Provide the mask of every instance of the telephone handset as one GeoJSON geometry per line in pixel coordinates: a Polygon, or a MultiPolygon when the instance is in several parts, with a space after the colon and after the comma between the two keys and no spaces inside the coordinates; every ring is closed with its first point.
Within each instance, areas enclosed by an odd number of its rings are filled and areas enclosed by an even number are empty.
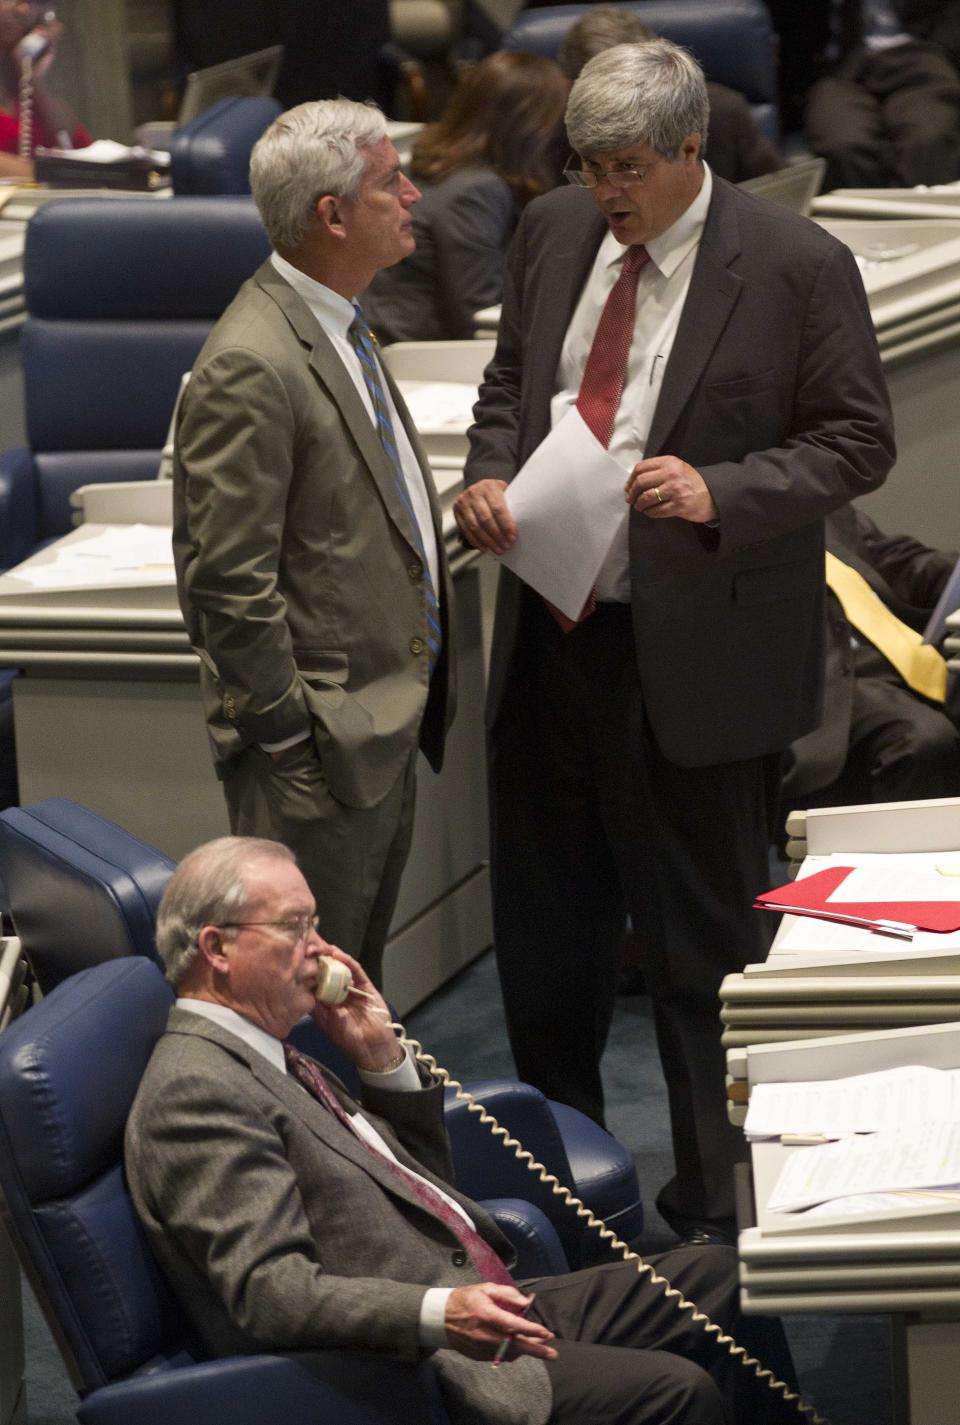
{"type": "MultiPolygon", "coordinates": [[[[27,60],[32,66],[46,52],[50,44],[49,35],[37,28],[32,30],[23,37],[16,46],[15,53],[21,64],[27,60]]],[[[52,21],[52,12],[50,12],[48,23],[52,21]]]]}
{"type": "Polygon", "coordinates": [[[317,979],[314,991],[316,999],[321,1003],[333,1006],[343,1004],[354,987],[350,969],[346,964],[328,955],[324,955],[319,958],[317,979]]]}
{"type": "MultiPolygon", "coordinates": [[[[413,1052],[418,1061],[455,1093],[505,1147],[511,1149],[519,1160],[569,1206],[616,1251],[620,1252],[624,1260],[637,1262],[637,1271],[648,1275],[651,1283],[662,1286],[680,1312],[687,1312],[734,1357],[787,1403],[793,1404],[799,1415],[809,1420],[810,1425],[830,1425],[822,1415],[741,1346],[628,1246],[579,1199],[540,1163],[459,1083],[415,1040],[410,1039],[401,1024],[390,1020],[390,1026],[399,1036],[402,1044],[413,1052]]],[[[354,986],[349,966],[325,954],[319,958],[315,995],[319,1003],[341,1005],[351,993],[373,998],[354,986]]]]}

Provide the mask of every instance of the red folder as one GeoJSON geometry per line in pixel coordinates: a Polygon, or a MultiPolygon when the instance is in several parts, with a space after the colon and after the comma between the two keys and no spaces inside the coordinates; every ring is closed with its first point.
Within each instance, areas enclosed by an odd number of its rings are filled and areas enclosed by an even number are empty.
{"type": "Polygon", "coordinates": [[[829,900],[854,868],[835,866],[789,883],[758,896],[754,904],[758,908],[837,921],[893,934],[920,930],[945,933],[960,930],[960,901],[921,901],[845,902],[840,898],[829,900]]]}

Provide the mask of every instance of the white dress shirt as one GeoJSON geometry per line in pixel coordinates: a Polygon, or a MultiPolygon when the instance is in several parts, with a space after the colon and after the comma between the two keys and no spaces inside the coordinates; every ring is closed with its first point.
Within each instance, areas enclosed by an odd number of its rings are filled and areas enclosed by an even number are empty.
{"type": "MultiPolygon", "coordinates": [[[[279,1073],[288,1074],[282,1041],[226,1005],[180,996],[176,1007],[209,1019],[227,1030],[264,1057],[279,1073]]],[[[426,1288],[421,1305],[419,1327],[421,1345],[430,1350],[447,1346],[445,1323],[446,1303],[452,1287],[426,1288]]],[[[374,1086],[404,1092],[420,1090],[422,1083],[408,1050],[407,1056],[399,1066],[384,1073],[358,1069],[361,1080],[374,1086]]],[[[399,1161],[378,1130],[358,1111],[350,1119],[352,1130],[374,1151],[389,1160],[413,1180],[427,1181],[399,1161]]],[[[461,1205],[431,1181],[427,1186],[440,1194],[449,1205],[471,1228],[475,1225],[461,1205]]]]}
{"type": "MultiPolygon", "coordinates": [[[[347,334],[356,314],[352,302],[309,276],[275,252],[271,256],[271,262],[278,274],[285,279],[303,300],[335,348],[353,382],[375,427],[375,412],[358,357],[347,334]]],[[[393,427],[400,462],[419,530],[433,587],[439,601],[439,557],[430,504],[422,471],[393,400],[380,363],[382,387],[393,427]]],[[[261,743],[262,748],[269,752],[280,751],[310,737],[308,730],[279,742],[261,743]]]]}
{"type": "MultiPolygon", "coordinates": [[[[650,260],[639,272],[635,320],[623,392],[616,415],[609,450],[628,472],[644,453],[664,374],[684,306],[712,192],[712,174],[705,163],[703,185],[693,202],[665,233],[645,244],[650,260]]],[[[551,426],[555,426],[576,402],[591,345],[607,298],[621,272],[625,248],[610,231],[604,237],[566,333],[556,375],[556,392],[551,403],[551,426]]],[[[628,603],[630,599],[628,523],[626,518],[598,576],[596,587],[599,600],[628,603]]]]}

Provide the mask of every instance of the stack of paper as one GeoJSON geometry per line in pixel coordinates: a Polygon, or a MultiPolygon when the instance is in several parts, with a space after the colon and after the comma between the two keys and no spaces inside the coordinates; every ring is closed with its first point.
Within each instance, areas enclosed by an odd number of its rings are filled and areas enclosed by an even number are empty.
{"type": "Polygon", "coordinates": [[[776,1213],[794,1212],[853,1196],[924,1191],[939,1195],[960,1193],[960,1123],[944,1121],[922,1122],[909,1129],[899,1128],[802,1149],[789,1155],[767,1204],[768,1211],[776,1213]]]}
{"type": "Polygon", "coordinates": [[[920,1121],[950,1121],[960,1124],[960,1070],[944,1070],[915,1065],[825,1081],[756,1084],[751,1091],[744,1129],[749,1141],[785,1137],[841,1138],[845,1135],[869,1133],[913,1125],[920,1121]]]}
{"type": "Polygon", "coordinates": [[[136,524],[127,526],[107,526],[91,538],[70,540],[59,547],[52,559],[42,555],[13,570],[15,577],[39,589],[92,588],[115,584],[172,583],[175,578],[170,527],[136,524]]]}

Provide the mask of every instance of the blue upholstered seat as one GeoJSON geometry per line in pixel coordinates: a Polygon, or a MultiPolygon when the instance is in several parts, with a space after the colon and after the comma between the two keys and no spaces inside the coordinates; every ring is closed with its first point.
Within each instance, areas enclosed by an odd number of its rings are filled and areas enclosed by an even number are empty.
{"type": "Polygon", "coordinates": [[[282,105],[274,98],[253,96],[231,96],[220,100],[193,120],[175,130],[170,141],[171,180],[175,195],[233,195],[250,193],[249,164],[251,151],[258,138],[282,111],[282,105]]]}
{"type": "Polygon", "coordinates": [[[333,1425],[449,1425],[429,1361],[413,1368],[367,1353],[316,1352],[306,1357],[264,1355],[195,1363],[187,1324],[151,1253],[127,1191],[122,1168],[123,1133],[129,1107],[154,1044],[164,1026],[173,996],[157,966],[142,956],[129,956],[90,968],[69,979],[0,1035],[0,1176],[4,1222],[62,1350],[81,1401],[77,1416],[82,1425],[255,1425],[282,1417],[333,1425]]]}
{"type": "Polygon", "coordinates": [[[43,205],[29,222],[23,263],[28,318],[20,340],[29,449],[15,449],[0,456],[0,546],[4,568],[22,561],[40,544],[71,529],[70,494],[83,483],[155,478],[181,377],[190,368],[213,323],[270,250],[251,197],[183,197],[159,203],[141,199],[79,199],[43,205]]]}
{"type": "MultiPolygon", "coordinates": [[[[11,914],[33,972],[45,992],[74,972],[112,957],[134,954],[156,959],[153,937],[156,909],[174,864],[109,821],[67,799],[54,798],[0,813],[0,877],[6,884],[11,914]]],[[[638,1236],[643,1222],[639,1185],[632,1158],[616,1140],[575,1109],[548,1102],[538,1090],[513,1080],[495,1080],[467,1086],[487,1103],[495,1116],[625,1240],[638,1236]]],[[[458,1183],[472,1198],[524,1198],[541,1210],[553,1225],[562,1247],[553,1270],[582,1265],[604,1254],[603,1242],[593,1233],[584,1233],[576,1214],[534,1178],[513,1156],[494,1145],[488,1129],[460,1104],[448,1103],[448,1122],[458,1183]]],[[[291,1035],[301,1048],[323,1060],[357,1092],[357,1077],[349,1061],[309,1022],[291,1035]]],[[[519,1273],[536,1275],[541,1265],[524,1259],[519,1273]]]]}

